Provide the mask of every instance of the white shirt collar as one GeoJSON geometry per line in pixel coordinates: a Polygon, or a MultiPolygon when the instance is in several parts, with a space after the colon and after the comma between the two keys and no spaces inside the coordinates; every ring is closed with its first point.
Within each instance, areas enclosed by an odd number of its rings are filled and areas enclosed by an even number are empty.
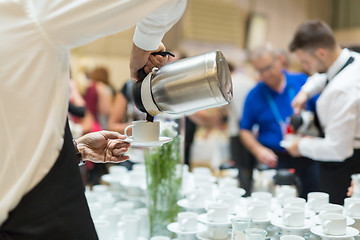
{"type": "Polygon", "coordinates": [[[341,53],[335,61],[330,67],[327,72],[327,75],[330,82],[340,70],[346,63],[351,55],[349,50],[346,48],[344,48],[341,53]]]}

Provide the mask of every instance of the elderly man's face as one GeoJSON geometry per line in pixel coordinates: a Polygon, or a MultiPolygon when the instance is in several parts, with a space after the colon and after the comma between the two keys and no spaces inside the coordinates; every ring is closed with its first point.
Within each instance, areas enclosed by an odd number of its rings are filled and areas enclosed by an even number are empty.
{"type": "Polygon", "coordinates": [[[259,57],[256,59],[252,60],[252,64],[259,74],[261,79],[265,82],[264,83],[270,87],[275,87],[281,82],[283,74],[282,73],[282,66],[281,62],[278,57],[274,56],[270,54],[263,54],[265,55],[259,57]]]}
{"type": "Polygon", "coordinates": [[[304,69],[311,75],[315,73],[324,73],[328,70],[324,61],[321,57],[317,52],[318,51],[310,52],[299,49],[295,51],[295,53],[300,60],[301,63],[304,69]]]}

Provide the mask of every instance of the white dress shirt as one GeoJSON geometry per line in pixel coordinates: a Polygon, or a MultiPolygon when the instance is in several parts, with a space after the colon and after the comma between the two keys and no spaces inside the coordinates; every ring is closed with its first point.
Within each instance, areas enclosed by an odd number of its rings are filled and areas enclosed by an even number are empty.
{"type": "Polygon", "coordinates": [[[134,43],[139,47],[146,50],[153,50],[157,49],[165,33],[179,20],[186,6],[186,0],[0,0],[0,71],[1,75],[0,86],[0,224],[7,218],[8,212],[18,204],[22,196],[39,183],[52,167],[58,156],[63,144],[63,138],[68,106],[69,80],[69,49],[88,43],[98,38],[116,33],[138,24],[134,36],[134,43]]]}
{"type": "MultiPolygon", "coordinates": [[[[299,150],[302,155],[315,160],[334,162],[341,162],[353,155],[353,149],[360,149],[360,55],[347,49],[343,49],[337,60],[333,63],[326,74],[329,80],[328,84],[324,89],[317,101],[316,109],[325,134],[325,138],[302,138],[299,144],[299,150]],[[338,73],[348,60],[350,56],[354,57],[354,61],[339,73],[338,73]]],[[[309,82],[313,87],[306,86],[303,90],[314,93],[310,90],[315,88],[323,83],[323,79],[317,78],[317,84],[309,82]]]]}

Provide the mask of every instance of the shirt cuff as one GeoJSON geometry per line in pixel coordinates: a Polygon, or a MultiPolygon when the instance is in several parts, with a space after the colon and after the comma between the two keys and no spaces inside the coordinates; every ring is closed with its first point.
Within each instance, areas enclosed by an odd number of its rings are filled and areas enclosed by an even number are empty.
{"type": "Polygon", "coordinates": [[[133,39],[134,44],[138,47],[144,50],[149,51],[153,51],[158,49],[164,34],[147,34],[143,32],[137,27],[136,27],[133,39]]]}
{"type": "Polygon", "coordinates": [[[298,149],[301,155],[307,157],[311,158],[311,150],[310,150],[312,146],[311,143],[311,139],[309,138],[303,138],[301,139],[300,140],[298,145],[298,149]]]}
{"type": "Polygon", "coordinates": [[[309,96],[310,98],[310,94],[311,95],[313,91],[312,90],[312,86],[305,84],[301,87],[302,92],[303,91],[306,92],[309,96]]]}

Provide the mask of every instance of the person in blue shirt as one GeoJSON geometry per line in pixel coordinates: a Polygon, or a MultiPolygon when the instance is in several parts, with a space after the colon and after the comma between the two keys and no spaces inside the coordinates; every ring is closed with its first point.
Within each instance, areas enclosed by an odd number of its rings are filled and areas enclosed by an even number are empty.
{"type": "MultiPolygon", "coordinates": [[[[307,75],[303,73],[291,73],[283,69],[282,61],[275,49],[269,43],[254,50],[250,56],[251,63],[260,75],[261,80],[249,93],[245,102],[242,119],[240,123],[240,134],[242,141],[255,157],[259,163],[268,165],[269,167],[279,169],[287,169],[294,168],[296,173],[300,180],[302,188],[298,195],[305,198],[308,192],[317,191],[318,181],[318,168],[317,163],[307,158],[299,159],[291,156],[284,148],[280,146],[280,142],[287,131],[286,119],[293,114],[293,109],[291,105],[292,100],[300,90],[302,86],[307,80],[307,75]],[[257,133],[253,132],[254,125],[258,127],[257,133]]],[[[311,107],[314,108],[314,103],[311,107]]]]}

